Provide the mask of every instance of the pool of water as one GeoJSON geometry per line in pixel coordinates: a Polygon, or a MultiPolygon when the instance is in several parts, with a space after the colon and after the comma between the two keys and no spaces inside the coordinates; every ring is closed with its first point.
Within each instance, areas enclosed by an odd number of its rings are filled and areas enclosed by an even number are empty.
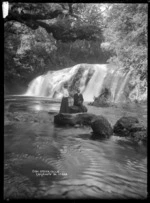
{"type": "MultiPolygon", "coordinates": [[[[8,96],[5,100],[5,112],[4,143],[4,199],[33,198],[45,199],[56,198],[67,198],[76,199],[80,198],[121,199],[126,199],[131,198],[142,199],[147,197],[147,151],[146,147],[127,139],[118,137],[113,135],[111,138],[103,141],[90,139],[92,130],[90,127],[82,127],[78,128],[72,127],[59,127],[54,125],[53,121],[54,115],[58,113],[60,102],[57,100],[50,100],[42,98],[8,96]],[[17,120],[10,119],[6,118],[8,114],[15,117],[17,115],[17,120]],[[27,119],[27,118],[36,117],[36,119],[27,119]]],[[[107,118],[111,118],[114,112],[114,108],[107,108],[107,118]]],[[[146,115],[146,112],[139,110],[138,114],[144,112],[142,116],[146,115]]]]}

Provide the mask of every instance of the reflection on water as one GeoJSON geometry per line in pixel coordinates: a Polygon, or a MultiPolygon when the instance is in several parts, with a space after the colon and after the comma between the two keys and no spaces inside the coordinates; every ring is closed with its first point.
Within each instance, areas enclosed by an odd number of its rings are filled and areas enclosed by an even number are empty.
{"type": "MultiPolygon", "coordinates": [[[[92,130],[88,127],[81,128],[65,127],[66,128],[53,126],[53,122],[42,123],[36,122],[15,122],[5,125],[4,146],[4,197],[7,198],[103,198],[147,198],[147,162],[146,149],[143,145],[139,145],[127,139],[114,136],[107,140],[100,141],[90,139],[92,130]]],[[[19,99],[15,100],[11,100],[9,110],[15,111],[19,110],[20,112],[27,111],[32,113],[37,110],[47,110],[52,112],[56,109],[58,109],[60,104],[56,102],[55,103],[43,101],[41,102],[29,99],[24,100],[19,99]],[[40,109],[36,108],[41,105],[40,109]]],[[[50,118],[54,116],[53,114],[49,114],[50,118]]]]}

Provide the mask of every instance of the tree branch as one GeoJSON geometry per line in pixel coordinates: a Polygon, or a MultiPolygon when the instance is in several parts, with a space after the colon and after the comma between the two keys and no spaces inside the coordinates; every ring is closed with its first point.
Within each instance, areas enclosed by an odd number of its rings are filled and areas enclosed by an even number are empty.
{"type": "Polygon", "coordinates": [[[89,40],[96,40],[101,39],[102,41],[102,37],[100,28],[99,28],[95,26],[89,26],[72,27],[68,27],[64,25],[60,26],[60,24],[57,24],[49,25],[43,22],[38,21],[38,25],[44,28],[45,28],[48,33],[52,33],[54,38],[57,40],[61,40],[63,42],[69,42],[77,40],[77,39],[82,40],[84,39],[89,40]]]}
{"type": "MultiPolygon", "coordinates": [[[[52,33],[54,38],[57,40],[61,40],[63,42],[69,42],[74,41],[78,39],[80,40],[84,39],[89,40],[95,40],[101,37],[101,29],[93,25],[84,25],[80,26],[80,25],[75,26],[71,26],[71,21],[67,21],[65,17],[64,21],[60,19],[54,23],[53,24],[49,24],[41,20],[53,19],[65,13],[66,15],[66,10],[63,10],[63,11],[59,8],[58,8],[53,11],[52,10],[45,14],[36,12],[35,14],[31,13],[25,13],[22,8],[22,10],[14,10],[16,9],[11,10],[9,14],[5,20],[5,22],[12,21],[16,21],[26,25],[27,26],[34,30],[38,29],[40,27],[38,26],[45,28],[45,29],[48,33],[52,33]]],[[[68,3],[68,4],[69,9],[68,14],[72,16],[75,14],[73,14],[72,3],[68,3]]]]}

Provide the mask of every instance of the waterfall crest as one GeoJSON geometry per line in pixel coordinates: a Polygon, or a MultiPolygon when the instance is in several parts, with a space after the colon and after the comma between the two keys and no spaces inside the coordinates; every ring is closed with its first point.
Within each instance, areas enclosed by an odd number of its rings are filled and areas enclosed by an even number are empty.
{"type": "MultiPolygon", "coordinates": [[[[79,87],[83,95],[85,101],[92,102],[95,97],[99,96],[103,88],[108,88],[111,94],[111,102],[115,102],[114,103],[127,101],[130,97],[130,100],[134,100],[130,95],[134,88],[129,88],[129,82],[131,78],[132,71],[126,72],[128,73],[123,73],[119,67],[113,65],[107,64],[79,64],[72,67],[59,70],[55,71],[49,71],[45,74],[37,77],[30,83],[25,96],[32,96],[45,97],[57,99],[62,99],[62,87],[65,82],[68,82],[70,91],[74,91],[76,87],[79,87]]],[[[138,99],[138,95],[136,95],[136,99],[138,99]]]]}

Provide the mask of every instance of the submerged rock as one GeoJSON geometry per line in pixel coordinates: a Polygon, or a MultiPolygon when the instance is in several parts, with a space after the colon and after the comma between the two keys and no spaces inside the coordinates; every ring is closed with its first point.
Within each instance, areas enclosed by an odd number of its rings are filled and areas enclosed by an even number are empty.
{"type": "Polygon", "coordinates": [[[110,124],[106,118],[102,116],[98,116],[98,117],[94,119],[91,123],[91,127],[93,131],[93,135],[100,138],[108,138],[113,134],[113,130],[110,124]]]}

